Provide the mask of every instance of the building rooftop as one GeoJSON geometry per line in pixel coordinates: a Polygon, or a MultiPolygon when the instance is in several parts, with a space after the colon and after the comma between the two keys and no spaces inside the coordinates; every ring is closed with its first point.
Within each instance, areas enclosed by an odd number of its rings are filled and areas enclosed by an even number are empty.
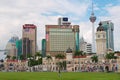
{"type": "Polygon", "coordinates": [[[97,31],[104,31],[104,26],[103,28],[101,21],[99,24],[99,28],[98,26],[97,31]]]}

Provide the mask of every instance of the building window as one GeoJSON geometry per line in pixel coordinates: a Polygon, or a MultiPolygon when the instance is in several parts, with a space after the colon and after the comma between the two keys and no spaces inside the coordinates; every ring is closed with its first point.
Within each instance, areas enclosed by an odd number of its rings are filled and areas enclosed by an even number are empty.
{"type": "Polygon", "coordinates": [[[103,35],[103,38],[105,38],[105,35],[103,35]]]}
{"type": "Polygon", "coordinates": [[[100,35],[98,35],[98,38],[100,38],[100,35]]]}

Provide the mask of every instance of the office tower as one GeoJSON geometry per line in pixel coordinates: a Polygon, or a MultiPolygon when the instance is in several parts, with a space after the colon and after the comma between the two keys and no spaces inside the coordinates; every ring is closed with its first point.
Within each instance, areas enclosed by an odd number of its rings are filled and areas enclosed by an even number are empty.
{"type": "Polygon", "coordinates": [[[83,37],[80,39],[80,51],[82,51],[86,53],[92,53],[92,45],[91,44],[86,42],[83,37]]]}
{"type": "Polygon", "coordinates": [[[45,57],[46,55],[46,39],[42,39],[42,57],[45,57]]]}
{"type": "Polygon", "coordinates": [[[103,26],[102,27],[102,23],[100,21],[99,26],[97,29],[96,35],[96,39],[97,51],[97,55],[99,55],[100,56],[105,54],[107,50],[106,45],[106,32],[103,26]]]}
{"type": "Polygon", "coordinates": [[[96,16],[94,16],[94,13],[93,6],[94,8],[93,4],[93,0],[92,2],[92,12],[90,18],[89,18],[92,23],[92,52],[95,53],[95,36],[94,27],[94,23],[96,20],[96,16]]]}
{"type": "Polygon", "coordinates": [[[107,50],[109,50],[109,49],[114,51],[114,37],[113,33],[114,29],[114,25],[110,20],[108,21],[101,21],[102,25],[104,28],[106,32],[106,40],[107,44],[106,42],[107,50]]]}
{"type": "Polygon", "coordinates": [[[7,50],[6,55],[8,55],[12,57],[15,56],[17,57],[16,45],[16,41],[20,39],[16,36],[15,36],[11,37],[11,38],[8,42],[6,46],[6,49],[4,50],[7,50]]]}
{"type": "Polygon", "coordinates": [[[67,20],[66,24],[58,25],[60,24],[56,25],[46,25],[46,52],[47,56],[49,54],[53,56],[55,56],[57,54],[65,54],[65,52],[69,47],[73,50],[75,50],[73,51],[79,50],[79,25],[66,25],[68,21],[67,20]]]}
{"type": "Polygon", "coordinates": [[[20,59],[20,57],[22,54],[22,39],[18,40],[16,42],[16,48],[17,54],[17,58],[20,59]]]}
{"type": "Polygon", "coordinates": [[[36,51],[36,45],[37,47],[36,43],[37,37],[36,36],[37,32],[35,31],[37,31],[37,27],[33,24],[25,24],[24,26],[23,24],[22,38],[22,53],[25,58],[28,58],[26,57],[30,55],[34,56],[36,51]]]}

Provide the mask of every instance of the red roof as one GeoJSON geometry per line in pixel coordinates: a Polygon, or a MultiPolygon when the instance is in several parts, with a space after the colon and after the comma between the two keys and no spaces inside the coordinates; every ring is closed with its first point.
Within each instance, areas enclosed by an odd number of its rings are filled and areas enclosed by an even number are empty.
{"type": "MultiPolygon", "coordinates": [[[[7,62],[18,62],[20,60],[7,60],[7,62]]],[[[21,60],[21,62],[26,62],[28,60],[21,60]]]]}
{"type": "Polygon", "coordinates": [[[120,53],[117,53],[118,56],[120,56],[120,53]]]}
{"type": "Polygon", "coordinates": [[[75,56],[72,58],[86,58],[86,56],[75,56]]]}
{"type": "Polygon", "coordinates": [[[33,24],[27,24],[23,25],[24,30],[26,28],[30,28],[35,29],[37,27],[33,24]]]}

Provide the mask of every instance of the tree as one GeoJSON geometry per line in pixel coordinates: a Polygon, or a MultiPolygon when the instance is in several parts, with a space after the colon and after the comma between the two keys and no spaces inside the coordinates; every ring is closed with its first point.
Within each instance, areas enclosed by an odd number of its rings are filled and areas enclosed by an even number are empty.
{"type": "Polygon", "coordinates": [[[75,51],[74,57],[75,56],[79,57],[78,58],[79,66],[79,70],[80,72],[80,67],[81,69],[80,64],[80,56],[82,56],[87,55],[82,51],[75,51]]]}
{"type": "Polygon", "coordinates": [[[48,60],[47,70],[49,71],[50,70],[48,66],[51,65],[49,63],[51,59],[52,61],[52,57],[49,55],[47,55],[46,58],[47,62],[48,60]]]}
{"type": "Polygon", "coordinates": [[[7,55],[6,58],[9,59],[12,57],[9,55],[7,55]]]}
{"type": "Polygon", "coordinates": [[[31,54],[27,54],[28,66],[32,66],[36,64],[36,63],[32,55],[31,54]]]}
{"type": "Polygon", "coordinates": [[[66,62],[67,61],[63,61],[62,66],[63,64],[63,69],[66,70],[66,65],[67,67],[66,62]]]}
{"type": "Polygon", "coordinates": [[[97,63],[98,61],[98,57],[99,56],[95,55],[91,57],[92,61],[93,62],[97,63]]]}
{"type": "Polygon", "coordinates": [[[22,55],[20,55],[19,59],[21,60],[25,60],[24,56],[22,55]]]}
{"type": "Polygon", "coordinates": [[[108,61],[112,59],[117,59],[119,57],[115,56],[115,53],[107,53],[105,56],[106,59],[108,59],[108,61]]]}
{"type": "Polygon", "coordinates": [[[55,58],[60,60],[65,58],[66,57],[62,54],[57,54],[55,57],[55,58]]]}
{"type": "Polygon", "coordinates": [[[42,64],[42,54],[39,53],[41,52],[36,52],[35,57],[35,58],[37,61],[38,66],[40,64],[42,64]]]}
{"type": "Polygon", "coordinates": [[[40,52],[36,52],[35,57],[42,57],[42,53],[41,55],[40,52]]]}
{"type": "Polygon", "coordinates": [[[27,54],[27,59],[33,57],[31,54],[27,54]]]}
{"type": "Polygon", "coordinates": [[[16,58],[16,56],[12,56],[12,60],[15,60],[16,58]]]}
{"type": "Polygon", "coordinates": [[[66,56],[62,54],[58,54],[54,57],[57,59],[58,59],[58,63],[57,64],[59,68],[59,74],[61,70],[63,66],[62,62],[63,63],[62,61],[65,57],[66,56]]]}

